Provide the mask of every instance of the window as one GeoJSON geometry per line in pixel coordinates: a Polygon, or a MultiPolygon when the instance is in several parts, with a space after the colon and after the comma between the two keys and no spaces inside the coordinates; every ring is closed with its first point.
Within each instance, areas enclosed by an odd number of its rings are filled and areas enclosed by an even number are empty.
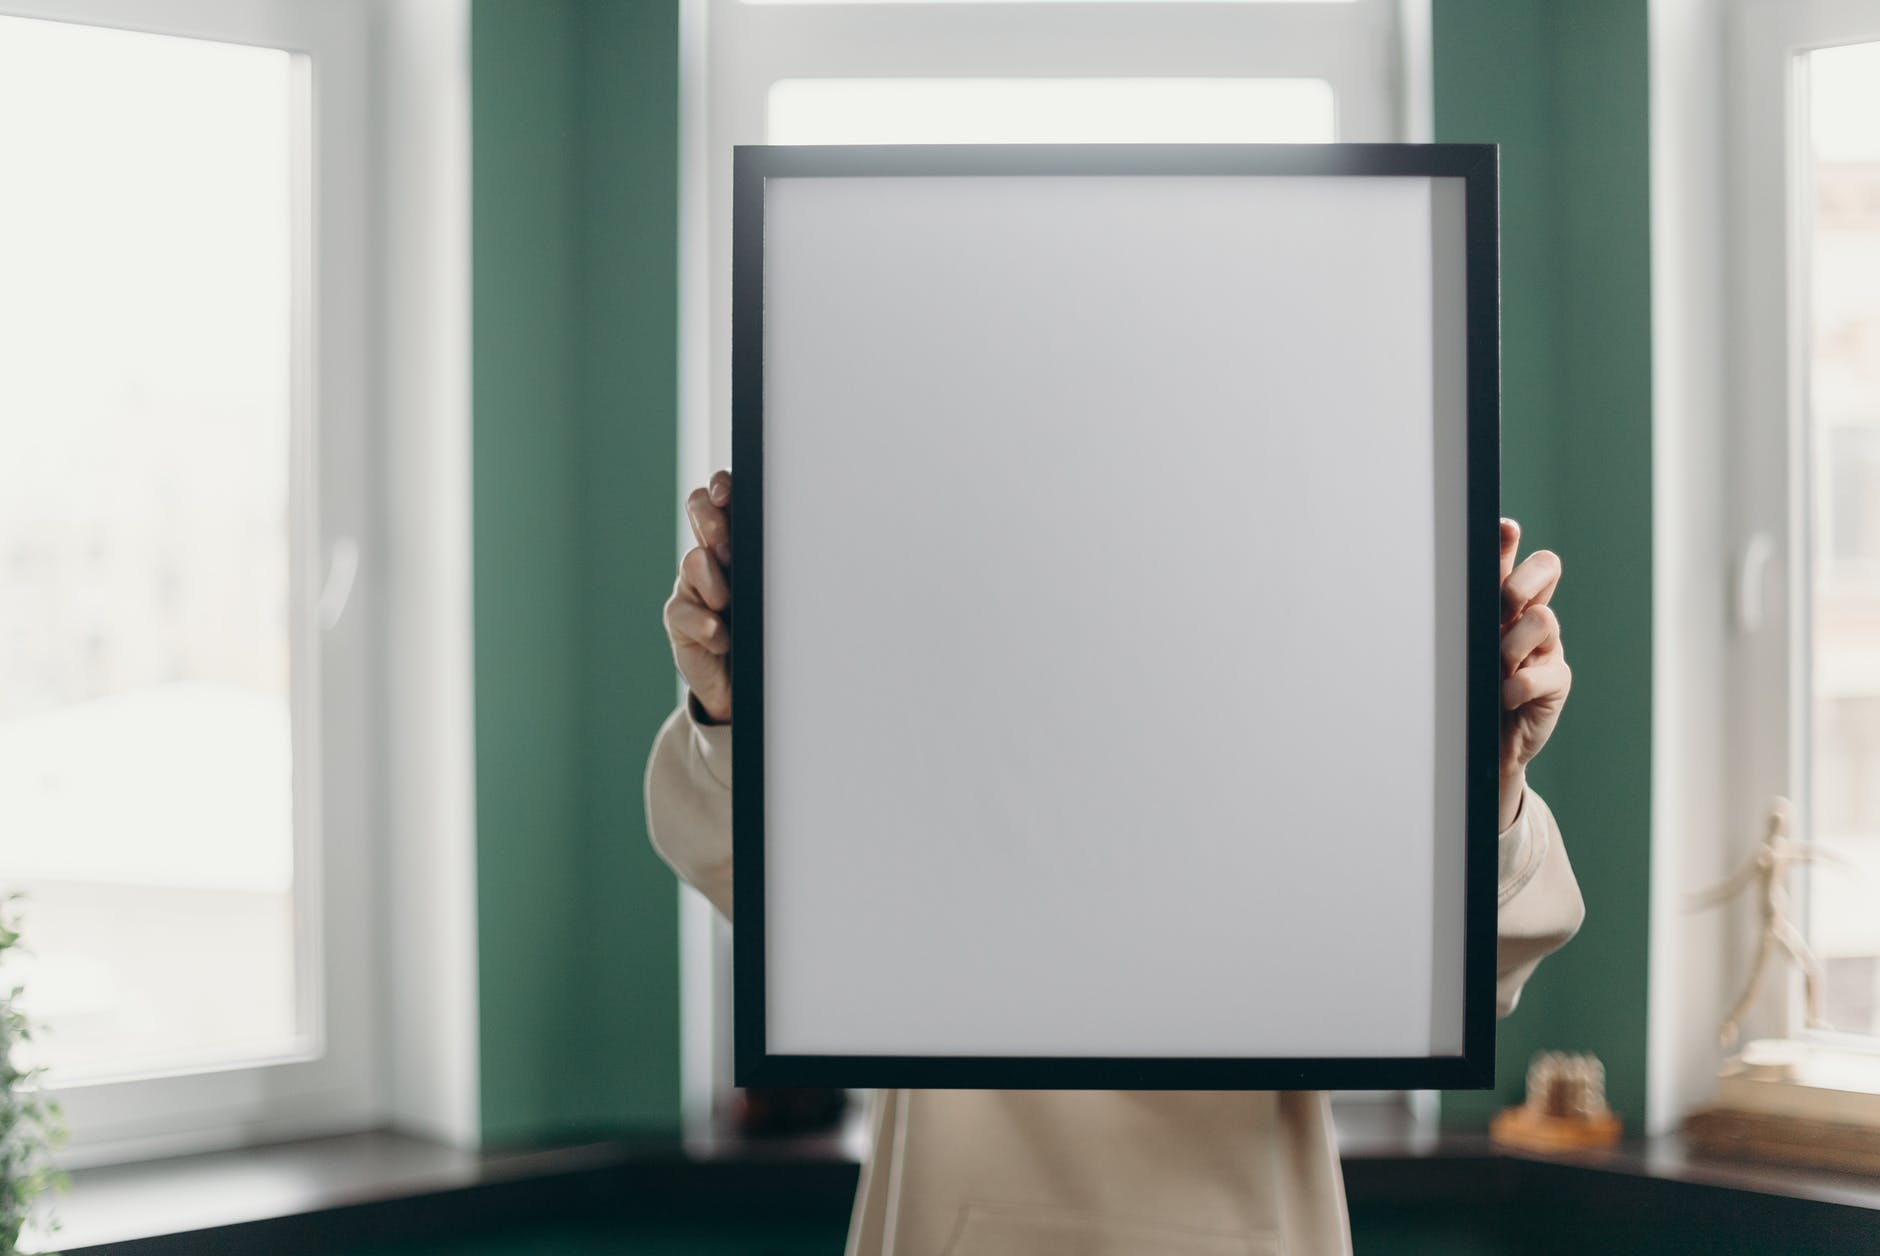
{"type": "MultiPolygon", "coordinates": [[[[1732,137],[1743,151],[1734,226],[1742,260],[1735,334],[1740,402],[1733,452],[1742,493],[1740,595],[1749,619],[1741,625],[1741,686],[1732,735],[1744,789],[1735,801],[1739,816],[1753,817],[1772,795],[1793,799],[1798,834],[1840,860],[1811,862],[1797,880],[1797,905],[1811,944],[1824,963],[1827,1036],[1880,1046],[1874,981],[1880,950],[1880,915],[1872,910],[1873,878],[1880,873],[1880,801],[1872,787],[1880,761],[1880,577],[1880,437],[1880,143],[1871,121],[1880,111],[1880,21],[1850,24],[1847,12],[1817,1],[1781,6],[1738,0],[1734,66],[1746,85],[1732,137]]],[[[1766,1009],[1756,1033],[1809,1035],[1799,978],[1792,973],[1778,1005],[1766,1009]]]]}
{"type": "Polygon", "coordinates": [[[6,17],[0,20],[0,116],[10,119],[0,156],[21,188],[59,189],[56,196],[12,195],[0,208],[9,282],[0,298],[0,407],[8,455],[0,464],[0,532],[9,548],[0,596],[9,642],[0,663],[0,864],[32,900],[37,964],[30,996],[51,1030],[49,1065],[62,1083],[294,1053],[302,1038],[294,853],[288,580],[294,140],[289,53],[6,17]]]}
{"type": "Polygon", "coordinates": [[[1314,79],[1074,79],[980,78],[880,79],[782,79],[771,87],[766,110],[767,142],[777,144],[1163,142],[1275,143],[1286,142],[1329,143],[1335,138],[1334,95],[1328,82],[1314,79]]]}
{"type": "MultiPolygon", "coordinates": [[[[1399,0],[1326,0],[1310,3],[1059,0],[1045,4],[978,0],[912,4],[893,0],[689,0],[682,11],[683,101],[681,471],[687,488],[729,461],[729,259],[731,147],[748,143],[1265,142],[1384,141],[1427,137],[1427,5],[1399,0]]],[[[703,1125],[730,1084],[729,931],[698,896],[683,890],[684,1096],[689,1121],[703,1125]]]]}
{"type": "Polygon", "coordinates": [[[369,1124],[379,1107],[371,951],[370,648],[360,557],[367,526],[363,116],[345,87],[363,71],[364,4],[293,6],[166,0],[131,7],[75,0],[0,19],[0,156],[9,190],[0,201],[0,787],[0,883],[26,894],[26,1008],[47,1026],[39,1050],[69,1115],[77,1163],[196,1143],[369,1124]]]}
{"type": "Polygon", "coordinates": [[[1798,371],[1804,394],[1804,443],[1812,452],[1805,470],[1811,549],[1802,619],[1808,626],[1800,647],[1806,659],[1807,832],[1849,863],[1814,863],[1808,870],[1806,905],[1810,942],[1825,964],[1825,1018],[1834,1029],[1880,1041],[1880,912],[1874,905],[1880,878],[1880,128],[1880,41],[1819,49],[1802,55],[1796,104],[1806,120],[1798,179],[1807,303],[1798,371]]]}
{"type": "Polygon", "coordinates": [[[1755,851],[1774,798],[1791,800],[1794,834],[1841,858],[1804,865],[1791,882],[1792,906],[1823,966],[1827,1031],[1808,1027],[1800,974],[1780,955],[1741,1036],[1810,1038],[1823,1049],[1880,1050],[1880,916],[1873,907],[1880,860],[1880,585],[1880,182],[1880,19],[1871,8],[1818,0],[1734,0],[1726,6],[1668,6],[1654,12],[1653,82],[1655,610],[1651,1125],[1663,1130],[1713,1095],[1723,1014],[1747,983],[1761,925],[1747,895],[1723,911],[1691,916],[1686,896],[1720,879],[1755,851]]]}

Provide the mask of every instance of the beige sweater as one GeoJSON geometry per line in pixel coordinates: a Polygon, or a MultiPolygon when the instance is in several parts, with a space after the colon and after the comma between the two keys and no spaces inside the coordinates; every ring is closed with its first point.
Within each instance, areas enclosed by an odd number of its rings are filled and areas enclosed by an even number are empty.
{"type": "MultiPolygon", "coordinates": [[[[862,1173],[849,1231],[847,1256],[1335,1256],[1351,1252],[1343,1189],[1327,1094],[1321,1092],[879,1090],[872,1097],[872,1154],[862,1173]]],[[[699,725],[687,703],[664,722],[648,761],[645,793],[651,841],[667,863],[729,918],[732,912],[731,729],[699,725]]],[[[1582,901],[1554,820],[1542,800],[1529,790],[1514,824],[1500,836],[1498,1012],[1506,1016],[1538,961],[1573,936],[1583,917],[1582,901]]]]}

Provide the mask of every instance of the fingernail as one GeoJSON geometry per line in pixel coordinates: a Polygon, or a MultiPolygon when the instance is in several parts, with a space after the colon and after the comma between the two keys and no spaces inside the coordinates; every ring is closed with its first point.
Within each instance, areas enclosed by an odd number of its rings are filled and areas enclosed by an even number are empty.
{"type": "Polygon", "coordinates": [[[730,562],[730,548],[728,543],[721,542],[713,545],[713,553],[721,566],[728,566],[730,562]]]}
{"type": "Polygon", "coordinates": [[[713,504],[722,506],[728,498],[728,486],[722,481],[714,480],[709,487],[709,495],[713,504]]]}

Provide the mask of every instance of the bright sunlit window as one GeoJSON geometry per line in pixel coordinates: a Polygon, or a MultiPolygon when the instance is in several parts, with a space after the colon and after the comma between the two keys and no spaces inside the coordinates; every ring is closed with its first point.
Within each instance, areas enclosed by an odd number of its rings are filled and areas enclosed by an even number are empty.
{"type": "Polygon", "coordinates": [[[771,86],[767,112],[768,142],[781,144],[1177,142],[1211,143],[1331,142],[1335,137],[1334,96],[1329,82],[1311,79],[883,79],[786,79],[771,86]]]}
{"type": "Polygon", "coordinates": [[[366,199],[373,175],[363,108],[369,7],[355,0],[292,7],[180,0],[33,0],[33,17],[0,0],[0,624],[0,893],[19,893],[24,949],[0,978],[25,987],[19,1006],[38,1026],[31,1052],[68,1116],[70,1165],[369,1125],[381,1114],[373,894],[376,628],[355,587],[367,545],[370,299],[366,199]]]}
{"type": "Polygon", "coordinates": [[[1814,544],[1807,613],[1812,743],[1810,755],[1812,836],[1849,863],[1811,865],[1807,909],[1810,938],[1824,965],[1826,1019],[1836,1030],[1880,1037],[1880,912],[1874,909],[1875,886],[1880,886],[1880,125],[1880,42],[1818,50],[1806,56],[1810,150],[1805,173],[1812,210],[1807,226],[1810,306],[1805,368],[1814,544]]]}
{"type": "Polygon", "coordinates": [[[281,51],[5,17],[0,20],[0,162],[10,190],[0,201],[0,784],[0,877],[25,895],[34,958],[27,976],[28,1008],[46,1024],[45,1060],[62,1083],[288,1053],[303,1033],[297,955],[289,624],[289,461],[294,349],[291,54],[281,51]]]}
{"type": "MultiPolygon", "coordinates": [[[[775,5],[914,3],[1005,3],[1009,0],[741,0],[742,3],[775,5]]],[[[1205,2],[1224,3],[1355,3],[1359,0],[1205,0],[1205,2]]],[[[1029,0],[1032,2],[1072,3],[1083,2],[1087,3],[1093,0],[1029,0]]],[[[1173,0],[1173,2],[1195,2],[1195,0],[1173,0]]],[[[1094,0],[1096,2],[1110,2],[1110,0],[1094,0]]]]}

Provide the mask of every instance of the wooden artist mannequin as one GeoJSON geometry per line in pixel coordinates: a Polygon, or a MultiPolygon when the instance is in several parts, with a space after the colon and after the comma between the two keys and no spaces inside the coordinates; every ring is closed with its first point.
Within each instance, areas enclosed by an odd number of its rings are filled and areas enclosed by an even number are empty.
{"type": "Polygon", "coordinates": [[[1761,847],[1721,883],[1694,896],[1693,910],[1719,905],[1738,895],[1753,878],[1760,885],[1759,906],[1763,926],[1747,985],[1720,1026],[1719,1042],[1727,1048],[1735,1044],[1743,1019],[1759,993],[1775,949],[1779,947],[1803,971],[1806,1025],[1813,1029],[1827,1026],[1822,1011],[1822,977],[1820,964],[1790,914],[1787,880],[1792,864],[1820,859],[1839,862],[1833,855],[1794,839],[1789,832],[1790,804],[1780,796],[1773,801],[1761,847]]]}

